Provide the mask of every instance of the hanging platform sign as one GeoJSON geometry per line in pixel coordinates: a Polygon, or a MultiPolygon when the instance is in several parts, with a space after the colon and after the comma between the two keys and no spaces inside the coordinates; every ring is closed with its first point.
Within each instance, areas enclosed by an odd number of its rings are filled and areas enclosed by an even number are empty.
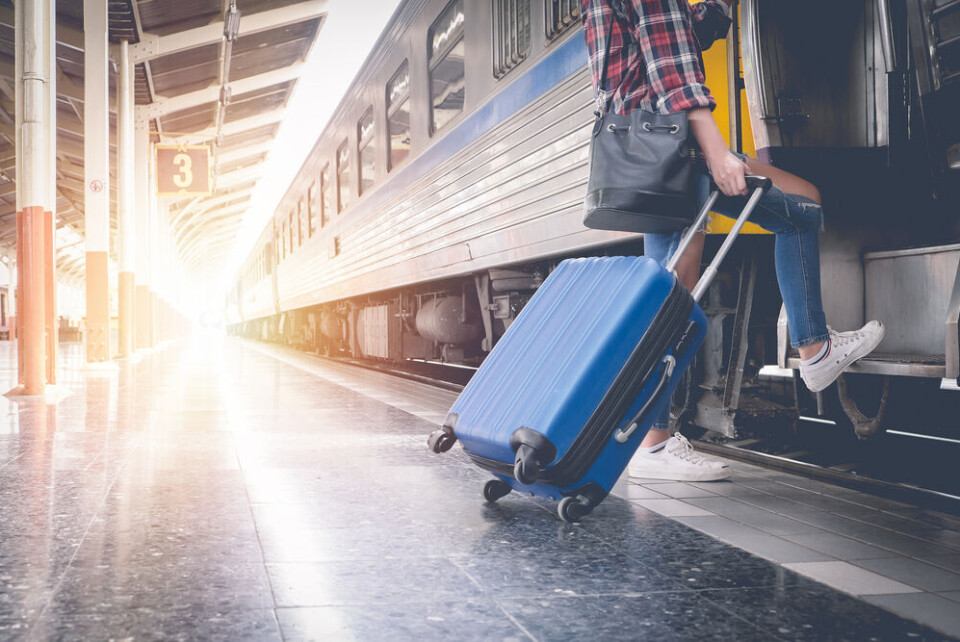
{"type": "Polygon", "coordinates": [[[161,145],[156,145],[157,190],[158,196],[196,196],[209,195],[211,191],[210,162],[210,147],[206,145],[161,145]]]}

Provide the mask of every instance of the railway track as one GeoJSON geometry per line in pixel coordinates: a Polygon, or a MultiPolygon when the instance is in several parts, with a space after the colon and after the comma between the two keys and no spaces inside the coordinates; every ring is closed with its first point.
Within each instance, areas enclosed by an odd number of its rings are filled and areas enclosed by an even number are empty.
{"type": "MultiPolygon", "coordinates": [[[[860,441],[852,433],[847,434],[832,422],[817,418],[801,417],[796,430],[789,435],[732,440],[704,431],[688,435],[699,450],[727,458],[792,473],[873,494],[925,508],[960,515],[960,476],[955,473],[957,463],[960,459],[960,440],[931,436],[907,430],[892,430],[868,441],[860,441]]],[[[335,358],[337,362],[373,370],[458,392],[466,385],[476,368],[421,361],[410,361],[403,365],[385,364],[355,359],[335,358]]]]}

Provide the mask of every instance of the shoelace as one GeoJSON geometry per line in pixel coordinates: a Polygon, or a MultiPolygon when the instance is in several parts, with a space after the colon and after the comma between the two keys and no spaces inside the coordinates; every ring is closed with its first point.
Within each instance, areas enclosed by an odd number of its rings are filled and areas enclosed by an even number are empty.
{"type": "Polygon", "coordinates": [[[861,340],[867,336],[859,330],[840,333],[831,330],[831,339],[834,346],[839,347],[861,340]]]}
{"type": "Polygon", "coordinates": [[[680,446],[670,449],[671,454],[675,454],[681,458],[695,464],[699,464],[705,460],[695,452],[694,448],[684,436],[679,432],[675,432],[674,437],[679,445],[680,446]],[[675,452],[679,450],[681,452],[675,452]]]}

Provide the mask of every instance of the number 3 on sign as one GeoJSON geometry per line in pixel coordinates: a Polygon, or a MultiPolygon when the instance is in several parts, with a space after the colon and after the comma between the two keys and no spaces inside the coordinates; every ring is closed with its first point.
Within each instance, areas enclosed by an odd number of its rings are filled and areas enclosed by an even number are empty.
{"type": "Polygon", "coordinates": [[[211,190],[210,161],[210,147],[205,145],[163,145],[159,144],[155,146],[157,174],[157,193],[161,196],[209,195],[211,190]]]}
{"type": "Polygon", "coordinates": [[[178,167],[178,174],[173,177],[173,181],[176,186],[180,188],[186,188],[191,186],[193,182],[192,161],[189,155],[182,153],[177,153],[174,158],[174,162],[178,167]]]}

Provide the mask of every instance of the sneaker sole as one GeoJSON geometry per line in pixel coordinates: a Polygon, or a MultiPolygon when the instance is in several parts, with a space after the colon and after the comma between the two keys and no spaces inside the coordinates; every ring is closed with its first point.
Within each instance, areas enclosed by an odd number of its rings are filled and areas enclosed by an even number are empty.
{"type": "Polygon", "coordinates": [[[821,387],[817,388],[813,388],[804,381],[810,391],[815,393],[824,390],[834,383],[844,371],[849,366],[873,352],[882,340],[885,334],[885,327],[881,324],[879,333],[874,340],[867,344],[863,344],[860,350],[854,352],[841,362],[841,364],[838,375],[833,379],[821,387]]]}
{"type": "Polygon", "coordinates": [[[657,471],[651,471],[641,474],[636,474],[628,469],[628,476],[637,479],[696,482],[717,481],[725,480],[730,478],[732,471],[728,466],[718,471],[711,472],[705,471],[694,474],[693,473],[669,475],[663,474],[657,474],[657,471]]]}

